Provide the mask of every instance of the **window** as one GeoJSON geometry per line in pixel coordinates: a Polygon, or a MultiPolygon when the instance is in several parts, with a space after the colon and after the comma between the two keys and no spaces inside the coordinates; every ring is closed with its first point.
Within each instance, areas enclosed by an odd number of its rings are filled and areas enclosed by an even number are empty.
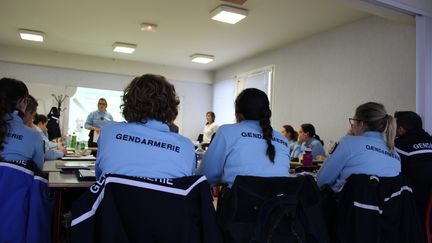
{"type": "Polygon", "coordinates": [[[125,121],[121,113],[120,106],[122,102],[121,97],[124,93],[121,91],[115,91],[109,90],[97,89],[78,87],[76,93],[70,98],[69,113],[69,123],[68,134],[75,132],[79,135],[79,140],[88,140],[88,133],[89,131],[84,128],[84,124],[89,113],[93,111],[97,110],[97,105],[99,98],[105,98],[107,101],[107,110],[113,117],[115,121],[125,121]]]}
{"type": "Polygon", "coordinates": [[[247,88],[256,88],[261,90],[265,92],[269,98],[271,105],[271,99],[272,100],[271,96],[272,84],[274,70],[274,66],[268,66],[242,74],[236,76],[236,82],[237,86],[236,87],[237,95],[243,90],[247,88]]]}

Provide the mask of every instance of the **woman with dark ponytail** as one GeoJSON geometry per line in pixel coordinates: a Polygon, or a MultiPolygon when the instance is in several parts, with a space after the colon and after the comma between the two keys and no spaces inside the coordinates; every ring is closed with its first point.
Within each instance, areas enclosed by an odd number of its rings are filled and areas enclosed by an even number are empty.
{"type": "Polygon", "coordinates": [[[44,162],[43,142],[41,137],[38,132],[24,125],[23,120],[24,113],[27,106],[29,93],[25,84],[21,81],[8,78],[2,78],[0,81],[0,157],[2,160],[13,161],[30,161],[30,160],[34,161],[41,170],[44,162]]]}
{"type": "Polygon", "coordinates": [[[306,123],[301,125],[298,131],[298,139],[291,154],[292,158],[297,158],[305,152],[306,148],[310,148],[312,152],[312,156],[314,160],[315,158],[316,160],[317,156],[326,156],[325,151],[323,147],[323,143],[319,136],[316,133],[314,126],[311,124],[306,123]]]}
{"type": "Polygon", "coordinates": [[[250,88],[242,91],[238,96],[235,102],[235,112],[237,123],[221,126],[215,136],[206,153],[203,161],[197,172],[206,176],[209,182],[214,185],[220,182],[224,182],[231,186],[234,180],[237,175],[270,176],[289,176],[289,147],[287,139],[278,132],[273,130],[270,122],[271,112],[267,95],[262,91],[254,88],[250,88]]]}

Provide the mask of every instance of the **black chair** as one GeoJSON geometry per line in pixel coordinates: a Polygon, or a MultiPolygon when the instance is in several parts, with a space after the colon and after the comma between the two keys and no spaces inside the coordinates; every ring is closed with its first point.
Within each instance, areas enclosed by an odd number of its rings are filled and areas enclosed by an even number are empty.
{"type": "Polygon", "coordinates": [[[249,242],[329,242],[323,218],[319,192],[316,184],[312,176],[286,177],[269,177],[237,176],[231,188],[224,188],[218,200],[217,213],[217,218],[224,238],[224,242],[234,242],[238,243],[249,242]]]}
{"type": "Polygon", "coordinates": [[[171,179],[143,179],[134,177],[111,174],[95,183],[82,197],[73,204],[72,213],[72,226],[71,230],[72,242],[101,242],[105,243],[114,242],[130,243],[141,242],[151,243],[152,242],[165,243],[178,242],[182,243],[223,242],[216,222],[215,213],[210,192],[210,187],[205,177],[196,176],[171,179]]]}
{"type": "Polygon", "coordinates": [[[362,174],[354,174],[349,177],[341,192],[337,194],[337,212],[331,216],[336,219],[335,234],[337,238],[333,242],[350,243],[379,242],[406,243],[423,242],[423,240],[415,202],[412,190],[408,183],[406,178],[402,175],[394,177],[380,177],[362,174]]]}
{"type": "Polygon", "coordinates": [[[430,243],[432,242],[431,223],[432,205],[432,191],[429,196],[429,197],[426,209],[425,222],[425,229],[427,240],[428,243],[430,243]]]}
{"type": "Polygon", "coordinates": [[[204,142],[203,141],[203,134],[199,134],[197,138],[197,141],[200,143],[204,142]]]}

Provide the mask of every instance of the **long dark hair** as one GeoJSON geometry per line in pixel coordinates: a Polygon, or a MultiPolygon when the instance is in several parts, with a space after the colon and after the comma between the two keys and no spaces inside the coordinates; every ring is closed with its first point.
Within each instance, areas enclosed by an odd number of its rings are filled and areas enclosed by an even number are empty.
{"type": "Polygon", "coordinates": [[[236,99],[235,104],[235,109],[236,113],[243,115],[244,119],[249,120],[258,120],[260,125],[262,129],[263,135],[268,145],[266,154],[274,164],[275,152],[275,148],[272,143],[273,133],[273,129],[270,122],[270,118],[272,114],[269,105],[269,100],[267,96],[263,91],[253,88],[249,88],[244,90],[240,93],[236,99]]]}
{"type": "Polygon", "coordinates": [[[290,137],[289,139],[293,140],[297,140],[298,136],[298,132],[294,130],[294,128],[290,125],[284,125],[283,127],[286,132],[289,133],[290,133],[290,137]]]}
{"type": "Polygon", "coordinates": [[[11,113],[16,109],[17,104],[19,100],[25,98],[29,95],[28,90],[25,84],[21,81],[15,79],[7,78],[2,78],[0,81],[0,151],[4,150],[4,144],[6,135],[9,128],[9,123],[7,122],[11,119],[5,118],[6,114],[11,113]]]}
{"type": "Polygon", "coordinates": [[[316,133],[314,126],[312,124],[306,123],[307,124],[302,124],[301,127],[304,133],[309,133],[309,137],[315,138],[315,139],[319,140],[322,145],[324,145],[323,139],[322,141],[321,139],[316,133]]]}
{"type": "MultiPolygon", "coordinates": [[[[211,111],[209,111],[205,114],[208,115],[210,115],[212,118],[212,123],[215,122],[215,113],[211,111]]],[[[206,125],[212,124],[208,122],[207,121],[206,125]]]]}

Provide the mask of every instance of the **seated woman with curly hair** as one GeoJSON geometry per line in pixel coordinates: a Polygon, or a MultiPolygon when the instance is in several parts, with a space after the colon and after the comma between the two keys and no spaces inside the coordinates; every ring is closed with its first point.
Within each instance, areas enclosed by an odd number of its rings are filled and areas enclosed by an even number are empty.
{"type": "Polygon", "coordinates": [[[195,159],[194,146],[190,140],[178,134],[170,132],[168,124],[172,124],[178,113],[179,101],[173,85],[163,76],[150,74],[146,74],[142,76],[134,78],[124,90],[122,112],[126,122],[111,122],[102,127],[98,143],[99,147],[96,165],[96,174],[97,178],[109,173],[152,178],[174,178],[192,175],[195,168],[195,159]]]}

